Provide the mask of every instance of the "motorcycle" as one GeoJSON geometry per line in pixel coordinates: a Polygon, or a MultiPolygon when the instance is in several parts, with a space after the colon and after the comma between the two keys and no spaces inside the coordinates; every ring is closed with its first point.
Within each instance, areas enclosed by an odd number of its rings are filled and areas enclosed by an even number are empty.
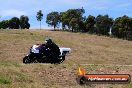
{"type": "Polygon", "coordinates": [[[40,52],[39,48],[38,50],[39,45],[34,45],[29,49],[29,53],[23,58],[23,63],[27,64],[30,63],[38,63],[36,62],[43,63],[52,63],[56,64],[56,63],[60,64],[61,63],[65,60],[65,57],[67,54],[68,53],[72,50],[69,48],[61,47],[59,48],[60,52],[60,55],[56,56],[57,57],[52,56],[49,48],[45,49],[45,52],[41,53],[43,52],[40,52]]]}

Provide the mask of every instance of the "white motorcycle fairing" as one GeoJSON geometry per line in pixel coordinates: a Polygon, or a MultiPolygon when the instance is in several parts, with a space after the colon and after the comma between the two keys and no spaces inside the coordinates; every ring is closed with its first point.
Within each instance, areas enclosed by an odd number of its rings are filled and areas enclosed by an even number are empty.
{"type": "Polygon", "coordinates": [[[39,45],[33,45],[31,49],[31,52],[35,53],[39,53],[39,48],[38,50],[39,45]]]}
{"type": "Polygon", "coordinates": [[[72,50],[69,48],[62,47],[58,48],[60,49],[61,56],[63,53],[64,52],[70,52],[72,50]]]}

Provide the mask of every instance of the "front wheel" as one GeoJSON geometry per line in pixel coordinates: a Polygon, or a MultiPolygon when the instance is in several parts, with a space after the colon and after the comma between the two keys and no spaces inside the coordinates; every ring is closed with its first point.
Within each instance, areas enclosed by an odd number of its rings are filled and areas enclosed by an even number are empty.
{"type": "Polygon", "coordinates": [[[23,59],[23,63],[27,64],[30,63],[31,63],[29,57],[30,56],[25,56],[23,59]]]}

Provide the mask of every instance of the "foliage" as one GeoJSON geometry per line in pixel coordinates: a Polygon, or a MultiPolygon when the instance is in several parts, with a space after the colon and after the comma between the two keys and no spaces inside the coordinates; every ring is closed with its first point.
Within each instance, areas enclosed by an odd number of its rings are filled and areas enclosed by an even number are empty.
{"type": "Polygon", "coordinates": [[[9,27],[9,21],[8,20],[4,20],[0,22],[0,29],[5,29],[9,27]]]}
{"type": "Polygon", "coordinates": [[[37,12],[37,16],[36,17],[39,22],[40,20],[40,30],[41,28],[41,20],[43,19],[43,15],[42,10],[40,10],[37,12]]]}
{"type": "Polygon", "coordinates": [[[111,27],[113,23],[113,19],[108,16],[109,15],[103,15],[105,16],[101,15],[98,15],[96,18],[96,29],[98,30],[96,30],[98,34],[104,35],[108,35],[108,31],[109,32],[111,27]]]}
{"type": "Polygon", "coordinates": [[[84,31],[87,32],[92,33],[96,32],[94,30],[95,28],[94,27],[96,20],[95,22],[95,17],[91,15],[89,15],[86,20],[85,23],[85,27],[86,27],[84,31]]]}
{"type": "Polygon", "coordinates": [[[22,15],[20,18],[20,28],[22,29],[26,29],[24,28],[29,29],[30,27],[30,25],[28,21],[29,21],[29,18],[26,16],[22,15]]]}
{"type": "Polygon", "coordinates": [[[127,34],[123,34],[128,31],[132,31],[132,18],[129,17],[125,15],[124,16],[116,18],[113,25],[112,31],[113,35],[120,38],[124,38],[126,35],[127,34]]]}
{"type": "Polygon", "coordinates": [[[15,17],[14,17],[10,20],[9,21],[9,28],[12,29],[19,29],[20,23],[20,22],[19,18],[15,17]]]}
{"type": "Polygon", "coordinates": [[[60,14],[57,12],[52,12],[48,14],[46,20],[46,22],[49,26],[53,26],[54,28],[55,31],[56,26],[57,28],[60,22],[60,14]]]}
{"type": "Polygon", "coordinates": [[[61,17],[62,27],[64,30],[67,26],[69,29],[72,29],[72,31],[80,30],[82,26],[83,25],[79,25],[83,23],[84,19],[82,16],[85,12],[86,11],[82,8],[80,9],[70,9],[65,12],[61,12],[60,15],[61,17]],[[75,23],[74,24],[74,22],[75,22],[75,23]]]}
{"type": "Polygon", "coordinates": [[[24,28],[29,29],[30,27],[30,25],[28,21],[29,21],[29,18],[26,16],[22,15],[20,18],[20,19],[17,17],[13,17],[9,20],[6,20],[0,21],[0,29],[21,29],[19,28],[24,29],[26,29],[24,28]]]}

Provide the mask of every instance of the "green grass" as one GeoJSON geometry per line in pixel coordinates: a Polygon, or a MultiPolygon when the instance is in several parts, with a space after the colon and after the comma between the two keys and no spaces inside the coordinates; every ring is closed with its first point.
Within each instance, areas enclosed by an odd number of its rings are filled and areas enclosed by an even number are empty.
{"type": "Polygon", "coordinates": [[[0,83],[3,84],[10,84],[12,82],[10,80],[5,77],[1,77],[0,75],[0,83]]]}
{"type": "Polygon", "coordinates": [[[0,67],[20,67],[21,66],[18,62],[10,61],[0,61],[0,67]]]}

